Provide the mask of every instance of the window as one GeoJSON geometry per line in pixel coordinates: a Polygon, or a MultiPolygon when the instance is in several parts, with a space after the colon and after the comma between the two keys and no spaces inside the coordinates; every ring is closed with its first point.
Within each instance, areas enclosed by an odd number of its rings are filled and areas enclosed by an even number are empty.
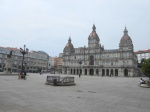
{"type": "Polygon", "coordinates": [[[94,56],[90,56],[90,65],[94,65],[94,56]]]}

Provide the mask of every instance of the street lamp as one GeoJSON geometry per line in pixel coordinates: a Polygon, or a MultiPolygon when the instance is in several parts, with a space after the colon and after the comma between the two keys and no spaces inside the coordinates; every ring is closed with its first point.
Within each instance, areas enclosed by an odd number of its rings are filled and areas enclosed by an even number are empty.
{"type": "Polygon", "coordinates": [[[22,60],[21,73],[25,72],[24,71],[23,65],[24,61],[24,55],[28,53],[29,49],[25,47],[27,46],[25,44],[23,50],[21,47],[20,50],[20,54],[21,52],[23,56],[22,60]]]}
{"type": "Polygon", "coordinates": [[[81,74],[81,67],[82,61],[81,60],[78,62],[80,65],[79,78],[81,74]]]}

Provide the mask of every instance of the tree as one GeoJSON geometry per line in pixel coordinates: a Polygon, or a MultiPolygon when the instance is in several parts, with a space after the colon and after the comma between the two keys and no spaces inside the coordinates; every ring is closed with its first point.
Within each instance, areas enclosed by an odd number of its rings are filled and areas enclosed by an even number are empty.
{"type": "Polygon", "coordinates": [[[140,68],[142,68],[142,64],[143,64],[145,60],[146,59],[142,58],[140,63],[138,63],[138,68],[142,69],[140,68]]]}
{"type": "Polygon", "coordinates": [[[141,60],[142,68],[141,68],[143,73],[144,73],[145,76],[146,74],[147,78],[148,76],[150,80],[150,58],[148,59],[143,59],[141,60]]]}

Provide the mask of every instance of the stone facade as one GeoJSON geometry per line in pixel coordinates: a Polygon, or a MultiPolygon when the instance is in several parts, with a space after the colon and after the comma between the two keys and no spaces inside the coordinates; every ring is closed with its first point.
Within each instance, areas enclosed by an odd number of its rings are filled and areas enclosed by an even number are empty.
{"type": "MultiPolygon", "coordinates": [[[[32,73],[38,72],[38,68],[41,68],[43,72],[47,72],[48,66],[48,61],[49,55],[46,53],[42,51],[30,51],[32,52],[28,52],[28,54],[26,54],[24,59],[24,63],[23,67],[24,66],[26,71],[29,72],[34,72],[32,73]]],[[[5,68],[6,66],[7,68],[7,56],[11,50],[13,51],[12,56],[11,62],[12,64],[12,70],[10,71],[15,72],[19,72],[21,71],[22,57],[23,57],[21,53],[20,54],[20,49],[7,47],[0,47],[0,72],[3,72],[5,68]]]]}
{"type": "Polygon", "coordinates": [[[88,38],[88,47],[83,46],[85,47],[74,48],[74,47],[71,41],[71,40],[70,36],[68,42],[66,45],[63,51],[63,67],[62,71],[64,74],[89,75],[108,76],[137,76],[137,71],[138,73],[137,66],[137,56],[134,54],[133,49],[133,44],[131,39],[126,28],[126,26],[124,32],[119,44],[119,49],[107,50],[103,48],[105,47],[101,45],[99,37],[97,33],[96,32],[96,28],[94,24],[92,28],[93,29],[88,38]]]}

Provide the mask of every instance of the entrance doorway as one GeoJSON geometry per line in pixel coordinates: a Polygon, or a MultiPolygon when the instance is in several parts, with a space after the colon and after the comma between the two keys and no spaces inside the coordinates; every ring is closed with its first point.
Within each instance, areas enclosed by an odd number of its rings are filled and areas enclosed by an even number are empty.
{"type": "Polygon", "coordinates": [[[92,69],[90,69],[90,75],[94,75],[94,70],[92,69]]]}
{"type": "Polygon", "coordinates": [[[106,75],[109,76],[109,69],[106,70],[106,75]]]}
{"type": "Polygon", "coordinates": [[[94,65],[94,56],[90,56],[90,61],[89,65],[94,65]]]}
{"type": "Polygon", "coordinates": [[[106,70],[102,69],[102,76],[105,76],[105,71],[106,70]]]}
{"type": "Polygon", "coordinates": [[[115,76],[118,76],[118,69],[115,69],[115,76]]]}
{"type": "Polygon", "coordinates": [[[113,76],[113,69],[111,69],[111,76],[113,76]]]}
{"type": "Polygon", "coordinates": [[[96,69],[96,75],[99,75],[99,69],[96,69]]]}
{"type": "Polygon", "coordinates": [[[85,75],[87,75],[87,69],[85,69],[85,75]]]}
{"type": "Polygon", "coordinates": [[[126,68],[124,71],[124,76],[127,77],[128,77],[128,70],[126,68]]]}

